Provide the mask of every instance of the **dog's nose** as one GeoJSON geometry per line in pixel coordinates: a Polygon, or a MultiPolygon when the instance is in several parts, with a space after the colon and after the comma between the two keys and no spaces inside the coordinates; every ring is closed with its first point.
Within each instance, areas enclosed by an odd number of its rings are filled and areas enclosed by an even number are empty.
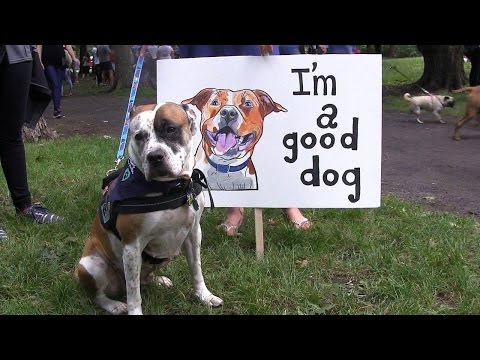
{"type": "Polygon", "coordinates": [[[229,107],[225,106],[220,112],[221,119],[225,121],[227,124],[231,122],[236,120],[238,117],[238,111],[233,107],[229,107]]]}
{"type": "Polygon", "coordinates": [[[165,156],[164,157],[164,153],[158,150],[152,152],[147,155],[147,161],[150,163],[154,164],[158,164],[162,162],[165,156]]]}

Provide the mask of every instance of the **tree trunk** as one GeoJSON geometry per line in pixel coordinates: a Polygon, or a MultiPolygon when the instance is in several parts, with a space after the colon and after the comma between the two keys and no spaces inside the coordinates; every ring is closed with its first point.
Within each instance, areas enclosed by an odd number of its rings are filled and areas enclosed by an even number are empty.
{"type": "Polygon", "coordinates": [[[131,45],[112,45],[113,50],[114,49],[116,57],[115,72],[115,76],[117,80],[117,88],[129,89],[131,87],[133,75],[131,45]]]}
{"type": "Polygon", "coordinates": [[[48,128],[45,118],[42,116],[36,125],[35,129],[31,129],[27,127],[23,126],[22,137],[24,142],[37,142],[40,140],[50,139],[54,139],[58,138],[58,134],[55,131],[48,128]]]}
{"type": "Polygon", "coordinates": [[[389,45],[389,48],[386,56],[391,58],[395,57],[396,51],[396,45],[389,45]]]}
{"type": "Polygon", "coordinates": [[[441,89],[446,89],[448,90],[457,89],[463,86],[467,83],[467,78],[464,70],[463,51],[463,45],[416,45],[422,54],[424,59],[424,71],[422,77],[415,83],[431,92],[441,89]]]}

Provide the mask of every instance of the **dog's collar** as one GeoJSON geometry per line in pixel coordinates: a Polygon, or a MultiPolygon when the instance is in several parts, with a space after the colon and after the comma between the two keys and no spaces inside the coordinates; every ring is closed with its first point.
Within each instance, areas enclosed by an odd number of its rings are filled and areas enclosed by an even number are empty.
{"type": "Polygon", "coordinates": [[[233,166],[222,164],[218,164],[216,163],[208,157],[207,158],[209,164],[213,166],[218,172],[222,173],[226,173],[239,171],[243,169],[247,166],[249,159],[248,159],[243,163],[239,165],[233,166]]]}

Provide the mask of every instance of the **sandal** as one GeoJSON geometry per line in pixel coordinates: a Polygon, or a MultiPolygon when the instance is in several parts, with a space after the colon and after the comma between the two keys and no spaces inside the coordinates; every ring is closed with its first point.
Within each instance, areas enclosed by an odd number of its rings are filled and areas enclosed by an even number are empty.
{"type": "Polygon", "coordinates": [[[241,233],[238,232],[238,229],[243,222],[243,208],[231,208],[227,210],[226,220],[219,225],[218,224],[217,229],[222,230],[228,236],[233,237],[237,236],[241,236],[241,233]],[[233,218],[236,219],[237,224],[232,224],[232,223],[229,219],[233,218]],[[240,216],[234,214],[238,211],[240,215],[240,216]]]}
{"type": "Polygon", "coordinates": [[[217,226],[217,229],[224,231],[227,236],[233,237],[237,236],[241,236],[242,234],[238,232],[239,225],[234,225],[227,222],[224,222],[217,226]]]}
{"type": "Polygon", "coordinates": [[[304,217],[304,218],[298,221],[293,220],[289,220],[295,227],[298,230],[309,230],[312,228],[312,224],[310,220],[304,217]]]}

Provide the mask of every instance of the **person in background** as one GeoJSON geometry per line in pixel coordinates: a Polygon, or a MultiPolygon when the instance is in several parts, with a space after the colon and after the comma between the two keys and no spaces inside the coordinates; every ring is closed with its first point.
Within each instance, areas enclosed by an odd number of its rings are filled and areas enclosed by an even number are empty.
{"type": "MultiPolygon", "coordinates": [[[[67,83],[69,87],[68,97],[73,95],[73,81],[74,83],[73,76],[74,71],[71,66],[67,68],[65,68],[65,73],[64,78],[67,83]]],[[[63,84],[62,86],[61,95],[64,96],[63,89],[63,84]]]]}
{"type": "Polygon", "coordinates": [[[66,50],[71,57],[73,62],[77,64],[80,63],[71,45],[37,45],[37,49],[39,54],[52,95],[54,109],[53,118],[61,118],[65,116],[61,111],[60,107],[61,103],[61,95],[63,82],[65,73],[65,69],[62,63],[62,59],[66,50]]]}
{"type": "Polygon", "coordinates": [[[351,54],[355,53],[356,47],[355,45],[327,45],[327,54],[351,54]]]}
{"type": "Polygon", "coordinates": [[[114,82],[114,71],[112,66],[111,57],[111,50],[109,45],[97,45],[97,53],[99,61],[100,72],[100,76],[101,80],[100,85],[105,85],[112,86],[114,82]]]}
{"type": "MultiPolygon", "coordinates": [[[[212,57],[221,56],[254,56],[279,55],[280,51],[278,45],[218,45],[179,45],[180,58],[212,57]]],[[[229,236],[236,236],[238,233],[238,229],[241,225],[243,221],[244,208],[228,208],[225,220],[217,227],[229,236]]],[[[312,223],[302,213],[298,208],[287,208],[285,213],[290,222],[299,230],[308,230],[312,228],[312,223]]]]}
{"type": "Polygon", "coordinates": [[[289,55],[300,54],[300,45],[279,45],[279,51],[280,55],[289,55]]]}
{"type": "Polygon", "coordinates": [[[174,58],[174,49],[169,45],[160,45],[158,48],[158,54],[157,52],[158,59],[162,60],[163,59],[170,59],[174,58]]]}
{"type": "Polygon", "coordinates": [[[469,76],[469,86],[476,86],[480,85],[480,45],[464,45],[464,55],[470,60],[471,64],[471,68],[469,76]]]}
{"type": "MultiPolygon", "coordinates": [[[[26,118],[27,101],[32,77],[32,53],[36,49],[30,45],[0,45],[0,116],[2,124],[2,131],[0,131],[0,161],[14,207],[17,214],[33,220],[40,224],[53,223],[63,220],[63,217],[53,213],[38,203],[33,204],[28,184],[24,144],[22,138],[22,128],[26,118]]],[[[0,225],[0,240],[9,239],[6,230],[0,225]]]]}

